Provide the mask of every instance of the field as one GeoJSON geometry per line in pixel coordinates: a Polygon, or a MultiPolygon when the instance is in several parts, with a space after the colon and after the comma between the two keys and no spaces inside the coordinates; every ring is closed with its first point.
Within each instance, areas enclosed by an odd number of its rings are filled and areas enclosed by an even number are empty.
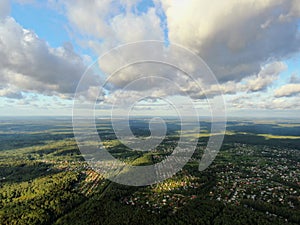
{"type": "MultiPolygon", "coordinates": [[[[300,224],[300,124],[293,121],[254,121],[234,120],[228,122],[227,132],[220,152],[210,167],[203,172],[197,170],[209,136],[210,122],[201,121],[201,130],[196,150],[193,156],[184,168],[174,176],[158,184],[141,187],[133,187],[118,184],[105,179],[103,175],[93,171],[83,158],[74,139],[73,130],[70,118],[18,118],[2,118],[0,127],[0,224],[139,224],[300,224]]],[[[114,157],[132,165],[150,165],[161,161],[171,154],[178,142],[180,125],[177,121],[171,119],[167,120],[167,136],[157,148],[148,152],[130,150],[117,140],[109,120],[97,120],[97,128],[104,145],[114,157]]],[[[139,118],[131,121],[131,129],[136,136],[147,138],[149,131],[147,120],[139,118]]]]}

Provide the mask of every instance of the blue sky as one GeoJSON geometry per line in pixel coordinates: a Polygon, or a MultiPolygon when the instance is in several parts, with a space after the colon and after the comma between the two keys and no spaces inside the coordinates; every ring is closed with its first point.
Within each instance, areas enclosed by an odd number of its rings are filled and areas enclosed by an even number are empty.
{"type": "Polygon", "coordinates": [[[45,5],[41,5],[23,4],[13,3],[11,9],[11,16],[20,24],[26,29],[30,29],[34,31],[41,39],[45,40],[53,47],[57,47],[61,46],[64,42],[71,41],[70,37],[67,30],[67,19],[57,11],[49,9],[45,5]]]}
{"type": "MultiPolygon", "coordinates": [[[[4,1],[0,5],[0,12],[7,9],[8,3],[11,10],[1,17],[0,36],[6,43],[0,46],[0,54],[4,55],[8,62],[2,65],[0,84],[0,115],[71,115],[74,93],[81,76],[91,63],[108,50],[119,45],[134,41],[147,40],[164,40],[167,44],[174,43],[179,44],[191,50],[201,57],[208,64],[219,80],[226,102],[228,116],[249,116],[249,110],[264,118],[272,113],[279,117],[298,117],[300,82],[300,44],[299,25],[300,11],[296,6],[297,2],[293,0],[278,4],[269,3],[265,5],[257,3],[258,14],[249,10],[248,1],[223,5],[215,1],[204,3],[200,1],[181,2],[157,1],[112,1],[84,3],[78,0],[71,3],[67,1],[4,1]],[[227,14],[238,6],[246,12],[235,15],[227,14]],[[228,15],[221,21],[218,17],[228,15]],[[252,18],[250,25],[247,18],[252,18]],[[15,38],[12,41],[10,35],[15,38]],[[23,46],[25,42],[30,44],[23,46]]],[[[112,100],[133,76],[125,73],[121,74],[125,82],[116,81],[112,82],[109,90],[104,90],[103,103],[105,109],[100,112],[107,113],[112,100]]],[[[98,77],[86,85],[85,97],[88,102],[96,86],[98,77]]],[[[141,113],[148,114],[157,107],[150,102],[141,113]]],[[[213,87],[205,86],[206,93],[213,95],[213,87]]],[[[161,97],[173,92],[163,88],[161,97]]],[[[174,74],[174,82],[180,82],[181,78],[174,74]]],[[[202,96],[195,90],[190,90],[196,96],[202,96]]],[[[157,113],[169,114],[160,108],[157,113]]],[[[134,97],[137,93],[133,92],[125,95],[134,97]]],[[[115,66],[108,63],[106,67],[115,66]]]]}

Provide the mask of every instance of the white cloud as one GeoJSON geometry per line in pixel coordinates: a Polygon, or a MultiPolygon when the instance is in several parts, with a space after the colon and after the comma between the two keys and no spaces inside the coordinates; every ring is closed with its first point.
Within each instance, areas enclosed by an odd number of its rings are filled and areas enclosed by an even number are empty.
{"type": "MultiPolygon", "coordinates": [[[[78,0],[73,2],[63,1],[71,25],[82,34],[87,35],[88,41],[83,40],[84,45],[91,48],[99,54],[112,47],[122,43],[146,39],[158,39],[162,40],[164,36],[160,19],[157,15],[161,9],[166,13],[170,43],[178,43],[188,47],[194,51],[206,61],[223,85],[223,92],[231,94],[242,91],[258,92],[266,90],[278,77],[280,73],[286,69],[284,64],[279,62],[300,50],[299,33],[297,27],[300,11],[296,0],[281,0],[277,1],[271,0],[259,1],[247,0],[243,1],[233,0],[222,2],[215,0],[209,2],[202,0],[181,1],[177,0],[155,0],[155,7],[151,8],[145,13],[133,13],[136,5],[139,1],[123,1],[118,3],[111,0],[102,1],[100,5],[98,1],[83,2],[78,0]],[[94,38],[100,41],[90,40],[94,38]]],[[[153,68],[148,68],[144,65],[143,69],[132,70],[126,69],[110,80],[117,90],[133,80],[140,77],[139,71],[153,72],[153,68]]],[[[120,64],[120,60],[116,57],[107,62],[102,62],[101,67],[106,72],[120,64]]],[[[195,98],[203,96],[203,92],[191,84],[182,84],[183,89],[189,90],[195,98]]],[[[174,71],[168,71],[173,80],[177,81],[181,79],[174,71]]],[[[205,90],[213,96],[216,88],[204,86],[205,90]]],[[[138,55],[149,54],[149,51],[143,51],[139,50],[138,55]]],[[[120,58],[126,60],[127,56],[121,55],[120,58]]]]}
{"type": "Polygon", "coordinates": [[[286,97],[295,96],[300,94],[300,84],[289,84],[285,85],[281,87],[275,91],[275,96],[278,97],[286,97]]]}
{"type": "Polygon", "coordinates": [[[285,63],[281,62],[274,62],[262,68],[260,72],[259,72],[257,76],[252,76],[246,79],[245,90],[253,92],[262,91],[269,87],[275,80],[277,80],[280,74],[281,73],[287,69],[287,65],[285,63]]]}
{"type": "MultiPolygon", "coordinates": [[[[226,96],[227,108],[230,110],[234,109],[247,110],[248,113],[254,112],[257,110],[285,110],[283,111],[290,110],[299,110],[300,108],[299,97],[295,96],[278,98],[274,97],[271,93],[269,94],[258,92],[251,92],[253,93],[248,93],[247,95],[240,93],[236,95],[232,96],[226,96]]],[[[255,117],[255,114],[251,115],[255,117]]]]}
{"type": "Polygon", "coordinates": [[[36,0],[12,0],[12,1],[22,4],[31,4],[36,2],[36,0]]]}
{"type": "Polygon", "coordinates": [[[64,5],[65,5],[67,18],[69,19],[73,32],[78,32],[86,38],[78,41],[82,45],[91,48],[98,54],[103,54],[107,50],[120,44],[143,40],[149,40],[156,39],[163,40],[163,31],[160,25],[160,19],[157,15],[154,8],[149,9],[147,12],[139,14],[132,13],[133,9],[140,0],[132,1],[121,1],[119,2],[111,0],[97,1],[80,1],[82,0],[66,1],[63,0],[59,2],[64,5]]]}
{"type": "Polygon", "coordinates": [[[219,87],[224,94],[235,95],[239,93],[243,93],[245,94],[251,92],[257,92],[266,91],[278,78],[280,74],[287,69],[287,65],[282,62],[274,62],[262,67],[257,75],[250,76],[245,78],[240,81],[228,81],[220,85],[209,85],[202,83],[201,90],[191,84],[187,86],[182,85],[188,90],[190,90],[189,93],[194,93],[191,95],[195,98],[199,98],[212,97],[219,94],[219,87]]]}
{"type": "Polygon", "coordinates": [[[145,40],[162,40],[163,34],[162,30],[160,26],[160,20],[156,14],[155,9],[151,7],[147,13],[143,13],[142,15],[138,16],[134,14],[130,13],[126,14],[127,15],[122,14],[117,16],[112,19],[110,23],[114,32],[114,36],[119,42],[124,43],[132,42],[136,41],[145,40]]]}
{"type": "MultiPolygon", "coordinates": [[[[101,1],[63,0],[48,0],[50,5],[66,15],[73,35],[81,46],[89,48],[99,55],[116,46],[124,43],[145,40],[164,40],[164,32],[161,18],[157,15],[164,11],[166,18],[170,43],[178,43],[189,48],[203,58],[213,70],[220,82],[223,93],[241,98],[239,102],[235,100],[232,104],[239,108],[244,106],[266,108],[291,106],[296,102],[291,99],[284,104],[277,99],[271,99],[267,103],[264,96],[258,95],[259,100],[245,103],[240,96],[270,91],[270,87],[287,67],[283,62],[288,58],[300,50],[299,28],[300,6],[298,0],[241,0],[220,1],[192,0],[188,1],[174,0],[155,0],[155,6],[142,13],[137,11],[136,6],[141,0],[129,1],[123,1],[105,0],[101,1]]],[[[58,96],[62,98],[70,98],[75,91],[78,82],[85,69],[84,58],[76,54],[69,43],[59,48],[52,48],[32,31],[23,28],[11,18],[7,17],[9,12],[9,1],[0,1],[0,59],[0,96],[15,98],[21,98],[24,92],[32,92],[58,96]]],[[[108,82],[107,89],[111,95],[104,98],[104,102],[111,103],[117,100],[124,103],[137,99],[148,94],[156,98],[186,93],[197,99],[219,95],[218,85],[211,85],[202,77],[198,77],[199,86],[176,69],[165,66],[154,66],[150,63],[126,68],[116,73],[108,82]],[[167,80],[149,79],[145,82],[138,82],[125,93],[121,90],[133,81],[149,75],[160,75],[167,80]],[[170,84],[169,80],[179,84],[180,88],[170,84]]],[[[145,47],[144,49],[138,48],[113,54],[111,58],[100,62],[101,69],[108,75],[132,58],[142,58],[149,55],[153,58],[160,58],[155,50],[145,47]]],[[[99,83],[98,77],[92,76],[83,86],[82,91],[86,91],[86,99],[92,99],[99,93],[96,87],[99,83]]],[[[288,84],[275,91],[275,97],[295,96],[299,91],[297,84],[288,84]]],[[[179,64],[184,68],[197,68],[192,60],[182,59],[176,55],[173,60],[174,64],[179,64]]],[[[32,2],[29,0],[19,0],[19,2],[32,2]]]]}
{"type": "Polygon", "coordinates": [[[293,110],[298,109],[300,108],[300,104],[297,98],[292,98],[288,100],[284,99],[274,99],[269,106],[266,107],[269,109],[276,109],[289,110],[293,110]]]}
{"type": "MultiPolygon", "coordinates": [[[[74,52],[72,45],[68,43],[61,47],[57,48],[51,48],[46,42],[42,40],[32,31],[23,28],[12,18],[8,17],[0,21],[0,55],[1,59],[0,64],[0,83],[4,90],[11,89],[17,89],[20,91],[31,91],[41,93],[47,95],[58,95],[64,97],[72,97],[75,91],[78,82],[85,70],[85,66],[83,63],[83,59],[74,52]]],[[[92,80],[85,84],[87,89],[91,86],[98,84],[95,75],[92,80]]]]}
{"type": "Polygon", "coordinates": [[[7,87],[5,88],[1,88],[0,91],[0,97],[4,97],[14,99],[22,99],[23,97],[23,96],[22,92],[21,92],[15,88],[11,88],[7,87]]]}
{"type": "Polygon", "coordinates": [[[298,51],[300,46],[299,35],[297,27],[299,19],[299,10],[294,9],[296,5],[300,3],[296,0],[281,0],[277,1],[273,0],[259,1],[248,0],[242,1],[237,0],[223,1],[213,0],[208,2],[204,0],[178,1],[162,0],[164,9],[167,15],[169,31],[169,38],[171,42],[180,43],[199,53],[213,70],[221,82],[231,80],[239,80],[247,76],[258,73],[262,65],[271,60],[280,60],[298,51]],[[283,21],[284,16],[289,18],[283,21]]]}

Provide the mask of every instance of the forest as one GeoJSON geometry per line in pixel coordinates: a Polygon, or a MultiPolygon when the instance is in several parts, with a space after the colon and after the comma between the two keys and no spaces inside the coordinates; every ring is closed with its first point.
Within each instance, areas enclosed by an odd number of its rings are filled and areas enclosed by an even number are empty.
{"type": "MultiPolygon", "coordinates": [[[[198,172],[198,162],[204,150],[208,137],[200,136],[197,148],[192,158],[182,170],[172,177],[160,183],[142,187],[134,187],[118,184],[106,179],[100,174],[92,170],[81,154],[74,139],[72,126],[69,120],[44,119],[35,121],[27,120],[18,121],[4,120],[0,126],[0,224],[122,224],[294,224],[300,224],[300,168],[300,124],[282,123],[262,124],[254,131],[250,122],[231,122],[222,148],[213,164],[206,171],[198,172]],[[269,138],[259,134],[269,134],[269,138]]],[[[176,136],[177,122],[170,120],[167,137],[155,151],[147,152],[130,151],[117,140],[108,122],[100,121],[97,125],[100,137],[105,138],[105,144],[114,156],[132,165],[150,165],[162,160],[171,153],[178,140],[176,136]]],[[[148,136],[147,127],[142,120],[132,124],[136,135],[148,136]]],[[[204,133],[209,129],[210,124],[204,121],[201,125],[204,133]]]]}

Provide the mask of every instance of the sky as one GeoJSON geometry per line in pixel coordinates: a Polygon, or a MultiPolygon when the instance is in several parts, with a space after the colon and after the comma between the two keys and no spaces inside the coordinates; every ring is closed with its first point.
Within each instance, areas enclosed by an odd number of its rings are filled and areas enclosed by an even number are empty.
{"type": "MultiPolygon", "coordinates": [[[[132,104],[131,110],[137,115],[156,114],[171,115],[176,114],[178,104],[188,115],[190,105],[186,103],[188,98],[192,100],[199,115],[209,115],[211,107],[210,103],[220,98],[221,92],[226,106],[227,117],[275,117],[299,118],[300,102],[300,7],[298,0],[230,0],[226,1],[210,0],[192,0],[188,1],[176,0],[93,0],[89,1],[79,0],[0,0],[0,116],[71,116],[75,93],[81,100],[84,113],[84,104],[96,101],[97,115],[109,115],[113,106],[123,114],[127,104],[132,104]],[[101,58],[104,54],[121,45],[147,40],[157,40],[162,42],[166,52],[172,52],[169,46],[181,46],[200,58],[216,77],[217,83],[212,83],[202,74],[191,79],[176,68],[160,64],[154,65],[148,63],[131,65],[113,74],[125,62],[129,62],[132,57],[144,58],[155,57],[159,50],[145,46],[133,45],[107,57],[101,58]],[[88,71],[88,77],[82,81],[83,75],[88,71]]],[[[184,60],[178,50],[171,57],[175,64],[192,70],[198,67],[197,62],[184,60]]]]}

